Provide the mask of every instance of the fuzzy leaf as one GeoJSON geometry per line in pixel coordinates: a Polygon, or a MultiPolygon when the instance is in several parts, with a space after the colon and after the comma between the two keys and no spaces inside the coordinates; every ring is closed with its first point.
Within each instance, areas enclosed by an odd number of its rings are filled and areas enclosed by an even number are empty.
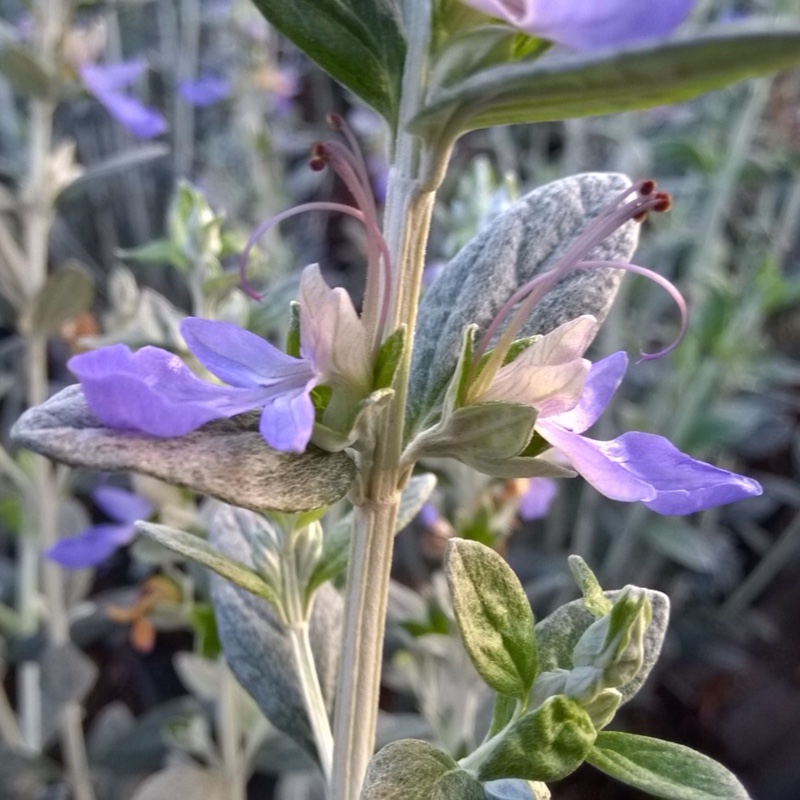
{"type": "Polygon", "coordinates": [[[240,587],[276,606],[279,601],[272,587],[254,571],[245,565],[222,554],[200,536],[163,525],[137,521],[135,527],[138,532],[157,542],[168,549],[200,564],[240,587]]]}
{"type": "Polygon", "coordinates": [[[356,476],[356,466],[345,453],[324,453],[313,448],[300,455],[278,452],[267,446],[258,430],[258,413],[248,413],[226,420],[214,421],[183,437],[159,439],[140,434],[112,430],[101,425],[88,409],[80,386],[66,388],[40,406],[31,409],[21,416],[12,429],[12,436],[20,445],[67,464],[103,471],[130,471],[139,472],[256,511],[272,510],[295,512],[330,506],[348,492],[356,476]]]}
{"type": "Polygon", "coordinates": [[[413,739],[405,739],[390,743],[381,749],[370,761],[359,800],[430,800],[434,785],[448,773],[459,770],[457,763],[448,755],[427,742],[413,739]]]}
{"type": "Polygon", "coordinates": [[[609,775],[654,796],[671,800],[749,800],[748,793],[734,775],[719,763],[685,746],[637,735],[619,732],[601,732],[586,758],[587,762],[609,775]]]}
{"type": "MultiPolygon", "coordinates": [[[[475,323],[477,340],[510,296],[530,279],[551,267],[563,251],[616,195],[631,183],[621,174],[590,173],[559,180],[531,192],[495,219],[474,238],[448,264],[421,300],[411,368],[408,405],[409,434],[416,434],[427,416],[440,407],[464,347],[465,327],[475,323]]],[[[547,333],[559,325],[586,313],[602,320],[609,310],[623,272],[605,269],[574,272],[561,281],[543,298],[520,333],[520,337],[547,333]]],[[[592,259],[628,261],[636,246],[639,226],[629,222],[592,252],[592,259]]]]}
{"type": "Polygon", "coordinates": [[[564,696],[556,695],[548,700],[534,711],[523,715],[512,727],[478,768],[478,777],[482,780],[494,780],[504,778],[518,778],[534,781],[548,781],[559,780],[574,771],[585,759],[596,737],[596,732],[586,711],[576,702],[564,696]]]}
{"type": "Polygon", "coordinates": [[[800,29],[795,21],[787,20],[779,23],[751,22],[710,27],[698,35],[657,41],[624,50],[605,50],[595,53],[566,54],[493,66],[475,73],[462,82],[445,88],[435,87],[422,110],[409,126],[412,131],[424,137],[438,137],[445,142],[468,130],[490,126],[534,122],[614,113],[680,102],[740,80],[775,73],[800,63],[800,29]]]}
{"type": "Polygon", "coordinates": [[[453,538],[448,544],[445,559],[445,569],[452,599],[455,616],[466,650],[478,672],[488,685],[498,693],[522,700],[527,697],[537,673],[537,656],[533,630],[533,615],[527,598],[516,576],[499,554],[480,543],[453,538]]]}
{"type": "Polygon", "coordinates": [[[397,0],[256,0],[255,5],[271,24],[333,77],[373,107],[391,122],[395,121],[399,100],[399,83],[404,64],[405,48],[397,0]]]}
{"type": "MultiPolygon", "coordinates": [[[[293,659],[291,646],[271,606],[264,600],[212,574],[211,595],[217,621],[218,633],[227,662],[239,682],[253,698],[270,722],[308,750],[314,752],[313,736],[305,713],[305,706],[293,659]]],[[[322,586],[314,599],[310,621],[310,637],[322,689],[328,709],[332,708],[338,659],[340,650],[343,604],[340,595],[329,585],[322,586]]],[[[248,511],[220,504],[213,510],[209,525],[210,543],[226,556],[252,568],[250,543],[246,535],[248,511]]]]}

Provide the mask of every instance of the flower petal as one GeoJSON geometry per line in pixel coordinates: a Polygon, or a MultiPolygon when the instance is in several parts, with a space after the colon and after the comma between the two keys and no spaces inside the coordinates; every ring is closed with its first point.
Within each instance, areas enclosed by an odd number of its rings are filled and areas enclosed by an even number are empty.
{"type": "Polygon", "coordinates": [[[270,398],[264,389],[242,390],[208,384],[195,376],[178,356],[158,348],[146,347],[133,354],[125,345],[113,345],[70,358],[68,366],[79,379],[89,407],[98,420],[110,428],[144,432],[157,437],[181,436],[212,420],[231,416],[262,405],[270,398]]]}
{"type": "Polygon", "coordinates": [[[231,90],[229,81],[224,77],[213,75],[204,75],[195,80],[184,80],[178,83],[178,91],[182,99],[191,105],[199,107],[206,107],[226,99],[229,95],[231,90]]]}
{"type": "Polygon", "coordinates": [[[655,3],[635,0],[466,0],[467,4],[491,16],[498,17],[530,34],[578,49],[602,48],[666,36],[685,20],[697,0],[659,0],[655,3]]]}
{"type": "Polygon", "coordinates": [[[145,498],[123,489],[111,486],[102,486],[95,489],[92,495],[93,502],[109,517],[121,523],[131,524],[136,521],[149,518],[153,511],[153,505],[145,498]]]}
{"type": "Polygon", "coordinates": [[[94,94],[117,92],[130,86],[138,80],[147,69],[147,63],[142,59],[106,64],[85,64],[80,67],[79,72],[81,79],[86,87],[94,94]]]}
{"type": "Polygon", "coordinates": [[[627,368],[628,360],[626,353],[621,351],[597,362],[592,365],[586,378],[580,399],[575,407],[550,419],[573,433],[582,433],[592,426],[606,407],[621,382],[627,368]]]}
{"type": "Polygon", "coordinates": [[[308,389],[293,396],[285,394],[279,396],[265,406],[260,422],[260,431],[268,445],[274,449],[285,452],[301,453],[305,451],[312,434],[315,415],[308,389]]]}
{"type": "Polygon", "coordinates": [[[298,389],[305,386],[314,376],[314,371],[307,361],[287,355],[261,337],[233,324],[189,317],[181,321],[180,330],[190,350],[207,369],[223,381],[237,387],[248,388],[273,388],[278,391],[298,389]]]}
{"type": "Polygon", "coordinates": [[[135,536],[135,529],[130,525],[100,524],[87,529],[77,536],[62,539],[47,551],[46,556],[50,559],[68,568],[79,568],[93,566],[103,561],[118,548],[129,543],[135,536]]]}
{"type": "Polygon", "coordinates": [[[560,426],[547,420],[537,421],[535,428],[547,441],[563,453],[568,459],[572,467],[600,492],[609,498],[625,502],[652,500],[658,495],[651,484],[630,471],[627,464],[627,455],[624,446],[620,446],[616,439],[609,442],[599,442],[568,431],[560,426]]]}
{"type": "Polygon", "coordinates": [[[341,288],[331,289],[323,279],[318,264],[312,264],[303,270],[299,289],[301,354],[312,363],[322,382],[337,388],[343,388],[365,394],[371,389],[371,362],[366,331],[346,291],[341,288]]]}
{"type": "Polygon", "coordinates": [[[543,478],[530,478],[528,488],[520,499],[518,512],[521,519],[528,521],[539,519],[546,517],[558,491],[557,484],[553,479],[543,478]]]}
{"type": "Polygon", "coordinates": [[[630,432],[607,442],[596,441],[568,431],[549,421],[544,421],[536,427],[543,437],[566,455],[575,469],[601,493],[613,499],[625,501],[640,500],[654,512],[666,515],[682,515],[762,494],[762,488],[756,481],[691,458],[662,437],[642,432],[630,432]]]}

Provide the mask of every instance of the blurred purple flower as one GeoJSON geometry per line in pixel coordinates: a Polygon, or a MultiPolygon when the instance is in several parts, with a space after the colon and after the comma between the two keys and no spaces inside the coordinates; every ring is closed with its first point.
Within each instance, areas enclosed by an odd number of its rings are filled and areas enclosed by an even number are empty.
{"type": "Polygon", "coordinates": [[[140,59],[132,61],[101,65],[95,64],[84,64],[78,69],[81,79],[85,86],[103,105],[112,117],[137,138],[147,139],[162,135],[168,128],[166,121],[159,112],[144,105],[135,98],[122,92],[137,81],[147,68],[146,63],[140,59]]]}
{"type": "Polygon", "coordinates": [[[572,467],[600,492],[611,499],[628,502],[639,501],[654,512],[665,515],[682,515],[762,494],[762,488],[756,481],[691,458],[677,449],[665,438],[648,433],[630,432],[610,441],[599,441],[580,435],[594,423],[605,408],[619,385],[627,368],[627,355],[623,352],[618,352],[594,364],[588,373],[580,399],[573,409],[545,418],[538,418],[534,428],[544,439],[564,455],[572,467]]]}
{"type": "Polygon", "coordinates": [[[206,74],[195,80],[184,80],[178,83],[178,93],[184,101],[196,107],[206,107],[222,101],[230,95],[231,89],[229,81],[224,77],[206,74]]]}
{"type": "Polygon", "coordinates": [[[266,442],[276,450],[302,453],[311,438],[315,413],[310,393],[314,386],[324,384],[365,396],[371,388],[371,367],[366,332],[345,290],[328,288],[315,264],[303,270],[299,292],[300,314],[301,359],[287,355],[262,338],[235,325],[190,317],[181,321],[180,330],[188,346],[200,363],[229,386],[211,384],[195,376],[177,355],[154,347],[145,347],[133,354],[125,345],[114,345],[72,357],[67,365],[79,379],[88,404],[97,419],[111,428],[143,432],[158,437],[180,437],[215,419],[226,418],[256,408],[263,408],[259,429],[266,442]]]}
{"type": "Polygon", "coordinates": [[[146,519],[153,513],[153,505],[144,498],[120,488],[107,486],[97,488],[92,494],[95,505],[115,522],[93,525],[76,536],[62,539],[47,551],[46,556],[50,559],[67,568],[80,568],[93,566],[103,561],[118,548],[129,543],[135,537],[134,523],[139,520],[146,519]]]}
{"type": "Polygon", "coordinates": [[[463,0],[470,6],[490,16],[499,18],[529,34],[562,44],[572,48],[585,50],[617,46],[668,35],[687,18],[697,0],[659,0],[655,3],[644,0],[463,0]]]}
{"type": "Polygon", "coordinates": [[[528,521],[544,518],[548,515],[551,505],[557,494],[557,484],[554,480],[547,478],[530,478],[527,489],[520,499],[518,512],[521,519],[528,521]]]}

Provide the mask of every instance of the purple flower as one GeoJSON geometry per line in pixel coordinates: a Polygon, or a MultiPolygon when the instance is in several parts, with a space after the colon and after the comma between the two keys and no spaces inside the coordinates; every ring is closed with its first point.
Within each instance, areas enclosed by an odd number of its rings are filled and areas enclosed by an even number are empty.
{"type": "Polygon", "coordinates": [[[178,85],[178,91],[182,99],[191,105],[199,107],[207,107],[223,100],[229,96],[231,91],[229,81],[224,77],[207,74],[201,76],[196,80],[183,80],[178,85]]]}
{"type": "Polygon", "coordinates": [[[95,504],[114,522],[94,525],[76,536],[62,539],[47,551],[47,557],[65,567],[72,568],[91,567],[103,561],[118,548],[129,543],[135,537],[134,523],[139,520],[148,518],[153,512],[153,506],[149,501],[137,495],[122,489],[108,486],[97,488],[92,495],[95,504]]]}
{"type": "Polygon", "coordinates": [[[499,18],[531,35],[543,38],[573,48],[586,50],[626,44],[668,35],[687,18],[696,0],[659,0],[655,2],[644,0],[463,0],[469,5],[490,16],[499,18]]]}
{"type": "Polygon", "coordinates": [[[623,501],[639,501],[656,513],[667,515],[682,515],[761,494],[762,488],[756,481],[693,459],[676,448],[665,438],[648,433],[630,432],[610,441],[599,441],[580,435],[593,424],[605,408],[619,384],[627,368],[626,353],[618,352],[594,364],[588,374],[579,402],[570,410],[545,418],[537,418],[535,430],[565,457],[573,468],[601,493],[612,499],[623,501]]]}
{"type": "Polygon", "coordinates": [[[521,519],[527,521],[541,519],[547,516],[557,493],[557,484],[554,480],[547,478],[530,478],[527,489],[519,500],[518,512],[521,519]]]}
{"type": "Polygon", "coordinates": [[[136,137],[144,139],[152,138],[164,133],[168,126],[163,116],[153,109],[145,106],[133,97],[122,92],[137,81],[147,68],[146,62],[139,60],[104,65],[84,64],[78,69],[81,79],[85,86],[104,106],[111,116],[136,137]]]}
{"type": "Polygon", "coordinates": [[[68,366],[79,379],[88,404],[97,419],[111,428],[143,432],[158,437],[180,437],[215,419],[226,418],[256,408],[263,408],[259,429],[267,443],[276,450],[300,453],[304,450],[312,434],[315,413],[310,393],[314,386],[322,384],[364,397],[371,389],[371,366],[365,330],[345,290],[328,288],[315,264],[305,269],[299,283],[301,358],[289,356],[258,336],[231,324],[189,317],[179,327],[188,347],[202,365],[229,386],[208,383],[195,376],[177,355],[150,346],[133,353],[124,345],[115,345],[72,357],[68,366]]]}

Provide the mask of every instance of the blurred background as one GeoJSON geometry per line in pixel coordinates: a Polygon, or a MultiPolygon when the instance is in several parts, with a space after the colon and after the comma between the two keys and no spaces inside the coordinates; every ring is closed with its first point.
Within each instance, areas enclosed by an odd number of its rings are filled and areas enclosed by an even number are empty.
{"type": "MultiPolygon", "coordinates": [[[[329,284],[346,286],[358,302],[364,281],[364,239],[356,221],[317,212],[291,219],[263,239],[249,266],[252,280],[267,297],[258,305],[238,289],[237,256],[254,227],[282,209],[310,200],[351,201],[342,184],[307,167],[312,143],[331,137],[325,114],[341,112],[361,141],[379,202],[388,178],[383,124],[274,32],[246,0],[122,0],[80,3],[68,16],[58,3],[36,7],[0,0],[0,435],[0,677],[0,800],[71,797],[64,775],[70,739],[55,721],[65,708],[76,708],[97,798],[157,800],[196,777],[195,798],[229,797],[221,782],[231,719],[251,798],[293,800],[320,796],[308,760],[275,732],[234,684],[220,659],[204,574],[141,540],[117,550],[89,569],[63,570],[50,562],[42,578],[24,483],[43,469],[8,443],[8,428],[25,408],[73,381],[65,362],[74,353],[113,342],[183,349],[176,324],[188,313],[236,322],[280,342],[286,332],[300,267],[319,261],[329,284]],[[39,386],[31,386],[27,342],[43,342],[39,386]],[[51,275],[36,286],[36,259],[51,275]]],[[[667,592],[674,608],[664,654],[645,688],[617,719],[625,729],[678,741],[720,760],[740,777],[756,800],[795,800],[800,794],[800,433],[800,72],[742,84],[680,105],[608,117],[479,131],[460,140],[438,203],[428,257],[430,275],[517,197],[550,180],[582,171],[622,171],[634,179],[652,177],[673,196],[673,211],[645,223],[636,260],[673,280],[689,301],[691,320],[687,339],[669,358],[634,366],[594,436],[604,440],[631,428],[660,433],[694,456],[759,479],[764,496],[686,518],[659,518],[642,507],[611,503],[579,480],[558,483],[489,482],[450,465],[434,465],[441,482],[431,506],[398,538],[384,697],[383,737],[430,736],[457,754],[479,731],[486,703],[449,620],[438,569],[444,542],[453,532],[492,544],[506,555],[524,583],[538,619],[578,594],[565,566],[568,553],[583,555],[607,589],[635,583],[667,592]]],[[[53,505],[57,536],[77,535],[93,523],[125,524],[124,513],[97,494],[98,488],[122,489],[144,498],[162,523],[201,531],[203,507],[189,494],[149,480],[58,469],[48,471],[36,502],[53,505]]],[[[671,341],[679,322],[670,298],[654,285],[629,275],[592,353],[637,353],[671,341]]],[[[644,797],[584,768],[553,787],[556,800],[644,797]]],[[[800,13],[798,2],[710,0],[697,6],[696,23],[735,15],[800,13]]]]}

